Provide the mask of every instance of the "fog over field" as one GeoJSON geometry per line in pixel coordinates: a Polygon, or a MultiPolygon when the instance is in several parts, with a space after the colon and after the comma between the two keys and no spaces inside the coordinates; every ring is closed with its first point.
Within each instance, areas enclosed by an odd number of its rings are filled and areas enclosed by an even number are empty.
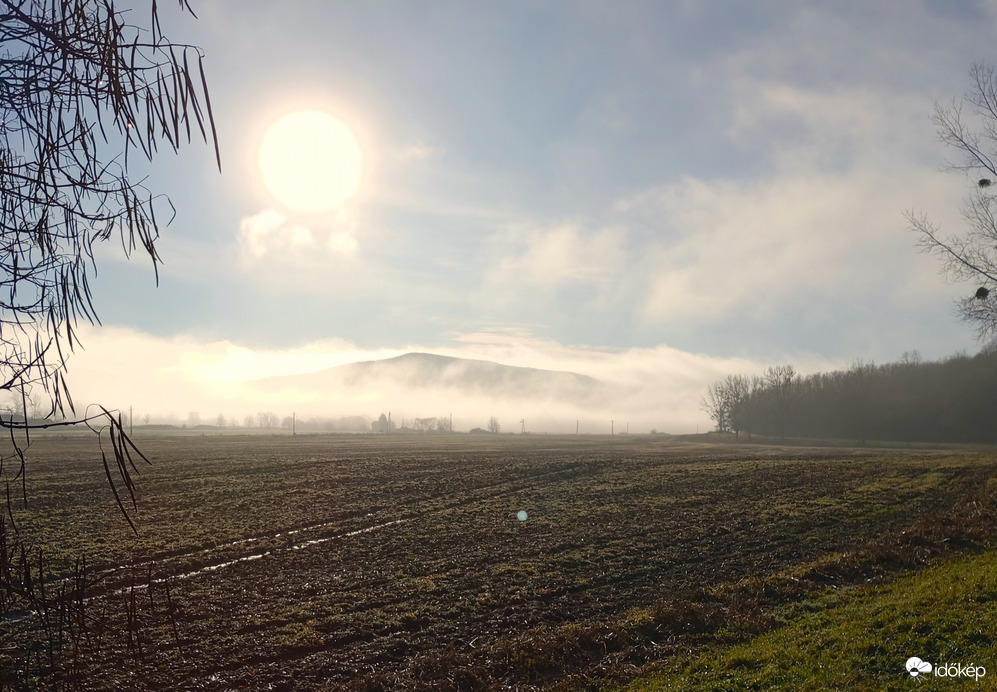
{"type": "MultiPolygon", "coordinates": [[[[625,431],[629,422],[631,432],[705,430],[709,420],[698,406],[705,386],[728,372],[760,373],[766,364],[735,358],[726,359],[682,352],[668,347],[617,349],[566,346],[517,334],[478,333],[456,337],[449,348],[434,350],[435,357],[416,345],[399,350],[363,351],[344,341],[317,342],[297,349],[254,351],[225,341],[201,343],[189,337],[157,338],[128,328],[88,329],[84,337],[88,348],[73,357],[70,367],[75,401],[108,403],[126,410],[131,405],[138,423],[148,414],[151,422],[184,423],[190,411],[199,411],[201,423],[213,424],[220,412],[231,423],[262,411],[274,411],[280,418],[295,412],[299,419],[359,415],[374,418],[390,411],[395,423],[418,417],[453,415],[455,431],[484,427],[491,416],[497,417],[504,431],[521,431],[521,419],[532,432],[574,432],[577,420],[580,432],[604,433],[625,431]],[[115,363],[126,357],[137,363],[124,377],[115,373],[115,363]]],[[[810,369],[833,367],[836,363],[811,359],[810,369]]]]}

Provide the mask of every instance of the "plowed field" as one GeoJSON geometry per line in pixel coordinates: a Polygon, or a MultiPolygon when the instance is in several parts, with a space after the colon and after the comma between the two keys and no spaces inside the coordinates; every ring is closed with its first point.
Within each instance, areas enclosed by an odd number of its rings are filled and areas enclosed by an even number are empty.
{"type": "MultiPolygon", "coordinates": [[[[34,546],[45,546],[55,564],[83,551],[103,575],[87,608],[101,617],[79,655],[85,689],[171,690],[470,689],[592,688],[626,681],[673,654],[771,627],[780,604],[813,591],[815,565],[904,532],[920,518],[945,511],[975,495],[997,471],[997,456],[971,452],[801,448],[688,442],[665,436],[605,438],[522,436],[427,435],[423,436],[291,436],[138,437],[139,446],[155,463],[139,468],[134,536],[114,506],[92,438],[38,438],[28,452],[27,509],[15,502],[14,518],[34,546]],[[783,584],[778,595],[746,599],[746,585],[774,583],[783,584]],[[793,575],[805,575],[808,586],[792,590],[793,575]]],[[[0,663],[15,667],[31,616],[3,624],[8,643],[0,663]]],[[[828,576],[828,581],[876,577],[858,572],[828,576]]]]}

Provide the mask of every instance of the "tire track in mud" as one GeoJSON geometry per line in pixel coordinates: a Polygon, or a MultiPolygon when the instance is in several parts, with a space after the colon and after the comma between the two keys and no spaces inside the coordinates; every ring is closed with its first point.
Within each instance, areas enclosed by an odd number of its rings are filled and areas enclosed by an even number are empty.
{"type": "MultiPolygon", "coordinates": [[[[207,548],[171,555],[162,560],[153,559],[119,565],[105,569],[101,578],[108,585],[93,594],[90,598],[97,599],[146,589],[151,585],[183,581],[221,570],[234,565],[301,550],[325,543],[341,540],[442,514],[480,502],[484,502],[530,489],[543,482],[551,480],[573,480],[589,474],[602,472],[611,464],[619,463],[618,459],[598,458],[568,464],[554,469],[472,488],[456,497],[451,492],[440,492],[419,500],[419,505],[436,505],[426,511],[410,507],[400,517],[368,526],[301,541],[291,541],[261,551],[238,555],[217,556],[193,568],[181,563],[216,554],[237,546],[278,540],[285,537],[322,531],[333,526],[341,527],[346,522],[342,520],[320,522],[261,536],[241,538],[207,548]],[[141,584],[135,581],[135,571],[142,568],[151,569],[148,576],[141,584]],[[126,574],[133,576],[129,585],[120,585],[126,574]],[[438,505],[438,500],[454,496],[452,501],[438,505]]],[[[639,463],[641,467],[661,462],[657,459],[641,459],[639,463]]],[[[376,516],[368,512],[367,517],[376,516]]]]}

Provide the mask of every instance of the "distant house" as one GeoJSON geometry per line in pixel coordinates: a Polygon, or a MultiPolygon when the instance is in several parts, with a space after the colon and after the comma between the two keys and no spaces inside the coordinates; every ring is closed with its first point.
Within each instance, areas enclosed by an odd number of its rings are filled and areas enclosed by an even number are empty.
{"type": "Polygon", "coordinates": [[[372,421],[371,426],[371,431],[374,433],[389,433],[393,428],[389,412],[387,416],[382,413],[378,420],[372,421]]]}

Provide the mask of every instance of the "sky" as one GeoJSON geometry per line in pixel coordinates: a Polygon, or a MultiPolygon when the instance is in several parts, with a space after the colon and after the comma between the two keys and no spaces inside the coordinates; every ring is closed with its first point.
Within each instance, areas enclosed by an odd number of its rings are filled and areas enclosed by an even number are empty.
{"type": "MultiPolygon", "coordinates": [[[[170,197],[177,213],[158,245],[163,261],[157,286],[147,257],[127,260],[112,242],[100,255],[94,298],[103,327],[88,330],[68,369],[76,398],[128,403],[153,414],[226,411],[234,417],[265,403],[222,393],[229,382],[312,370],[415,350],[575,371],[605,379],[638,381],[661,393],[659,427],[682,432],[709,421],[697,404],[706,385],[729,372],[758,373],[766,366],[792,362],[801,372],[896,360],[915,348],[928,360],[979,349],[972,327],[958,320],[953,301],[976,290],[940,276],[936,259],[919,253],[903,212],[921,211],[946,230],[959,231],[966,180],[940,169],[948,154],[933,131],[932,109],[966,93],[971,64],[987,60],[997,24],[997,4],[990,2],[532,2],[364,2],[208,0],[193,3],[198,20],[168,4],[159,9],[169,38],[202,46],[224,166],[218,173],[210,147],[196,145],[157,157],[146,185],[170,197]],[[322,110],[352,131],[362,160],[356,194],[321,211],[294,209],[270,192],[259,165],[260,146],[274,121],[299,110],[322,110]]],[[[369,402],[365,413],[376,417],[383,402],[369,402]]]]}

